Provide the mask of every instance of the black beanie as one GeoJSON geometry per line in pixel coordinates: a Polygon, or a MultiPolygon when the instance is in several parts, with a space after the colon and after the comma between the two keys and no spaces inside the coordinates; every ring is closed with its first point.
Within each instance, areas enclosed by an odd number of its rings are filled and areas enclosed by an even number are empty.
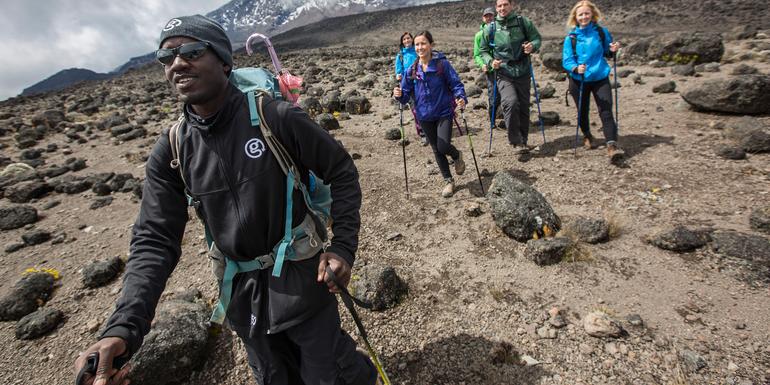
{"type": "Polygon", "coordinates": [[[159,49],[165,40],[172,37],[183,36],[209,43],[216,54],[223,62],[231,67],[233,66],[232,51],[232,47],[230,41],[221,25],[215,21],[207,17],[200,15],[193,15],[174,18],[169,21],[163,29],[160,35],[159,49]]]}

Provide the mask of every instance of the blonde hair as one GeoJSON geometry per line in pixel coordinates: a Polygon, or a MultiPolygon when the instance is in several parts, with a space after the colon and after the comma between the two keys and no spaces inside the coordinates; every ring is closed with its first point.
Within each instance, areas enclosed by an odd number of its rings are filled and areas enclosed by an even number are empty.
{"type": "Polygon", "coordinates": [[[577,12],[578,8],[586,6],[590,8],[592,13],[592,22],[597,23],[603,18],[601,12],[595,4],[590,1],[584,0],[576,3],[570,12],[569,17],[567,21],[567,26],[574,29],[578,24],[576,17],[577,12]]]}

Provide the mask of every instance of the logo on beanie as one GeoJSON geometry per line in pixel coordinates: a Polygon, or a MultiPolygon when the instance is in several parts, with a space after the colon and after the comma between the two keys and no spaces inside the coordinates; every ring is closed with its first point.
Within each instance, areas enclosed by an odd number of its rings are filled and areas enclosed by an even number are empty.
{"type": "Polygon", "coordinates": [[[245,145],[245,152],[247,156],[253,159],[259,158],[263,154],[265,150],[265,145],[260,139],[256,138],[251,138],[245,145]]]}
{"type": "Polygon", "coordinates": [[[182,21],[176,18],[172,19],[171,19],[164,28],[163,31],[165,32],[170,30],[182,24],[182,21]]]}

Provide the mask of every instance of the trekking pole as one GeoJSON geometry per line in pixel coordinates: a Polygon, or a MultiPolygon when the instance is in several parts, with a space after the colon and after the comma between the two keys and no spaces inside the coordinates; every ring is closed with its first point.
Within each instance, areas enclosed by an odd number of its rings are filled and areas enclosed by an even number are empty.
{"type": "Polygon", "coordinates": [[[574,157],[577,153],[578,139],[578,135],[580,126],[581,117],[582,103],[582,98],[584,86],[584,79],[585,75],[581,73],[581,78],[579,90],[578,111],[577,116],[577,120],[576,131],[574,151],[574,157]]]}
{"type": "Polygon", "coordinates": [[[619,107],[618,102],[619,82],[617,74],[617,52],[613,52],[613,70],[615,85],[615,117],[616,129],[619,133],[619,118],[618,111],[619,107]]]}
{"type": "Polygon", "coordinates": [[[332,269],[327,265],[326,270],[327,282],[333,282],[340,291],[340,296],[346,308],[347,308],[351,315],[368,352],[375,366],[384,385],[391,385],[390,381],[381,364],[376,353],[370,343],[366,331],[358,314],[354,306],[354,301],[360,306],[365,307],[361,302],[356,300],[351,296],[346,287],[338,283],[335,275],[332,269]]]}
{"type": "Polygon", "coordinates": [[[468,128],[467,121],[464,114],[464,107],[460,110],[463,123],[465,128],[465,132],[469,142],[469,146],[471,151],[474,164],[482,193],[482,195],[486,195],[485,194],[484,188],[477,162],[473,145],[470,133],[468,128]]]}
{"type": "MultiPolygon", "coordinates": [[[[77,385],[84,385],[87,377],[92,377],[96,376],[97,371],[99,362],[99,352],[92,352],[87,356],[87,360],[86,362],[79,372],[76,378],[75,383],[77,385]]],[[[117,369],[121,369],[128,361],[126,354],[121,356],[115,357],[113,359],[113,368],[117,369]]]]}
{"type": "Polygon", "coordinates": [[[487,155],[491,157],[491,148],[492,144],[493,132],[495,125],[496,110],[497,86],[497,74],[495,70],[493,70],[493,91],[492,102],[490,120],[490,127],[488,147],[487,155]]]}
{"type": "Polygon", "coordinates": [[[406,143],[405,142],[405,138],[403,118],[403,104],[399,103],[400,121],[400,127],[401,143],[404,167],[405,183],[407,198],[409,195],[407,169],[405,150],[406,143]]]}
{"type": "Polygon", "coordinates": [[[536,103],[538,111],[538,119],[540,128],[543,138],[543,143],[545,146],[546,140],[544,129],[544,125],[541,112],[540,100],[539,96],[538,87],[535,78],[533,66],[531,60],[530,56],[529,62],[530,72],[534,88],[536,99],[536,103]]]}

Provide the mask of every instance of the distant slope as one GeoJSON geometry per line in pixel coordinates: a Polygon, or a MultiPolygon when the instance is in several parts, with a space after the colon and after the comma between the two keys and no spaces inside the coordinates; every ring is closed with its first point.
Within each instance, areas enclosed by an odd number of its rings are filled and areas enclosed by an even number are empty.
{"type": "Polygon", "coordinates": [[[94,80],[104,80],[112,77],[114,75],[98,73],[87,69],[77,68],[71,68],[60,71],[53,75],[23,90],[20,96],[27,96],[55,90],[59,90],[80,82],[94,80]]]}

